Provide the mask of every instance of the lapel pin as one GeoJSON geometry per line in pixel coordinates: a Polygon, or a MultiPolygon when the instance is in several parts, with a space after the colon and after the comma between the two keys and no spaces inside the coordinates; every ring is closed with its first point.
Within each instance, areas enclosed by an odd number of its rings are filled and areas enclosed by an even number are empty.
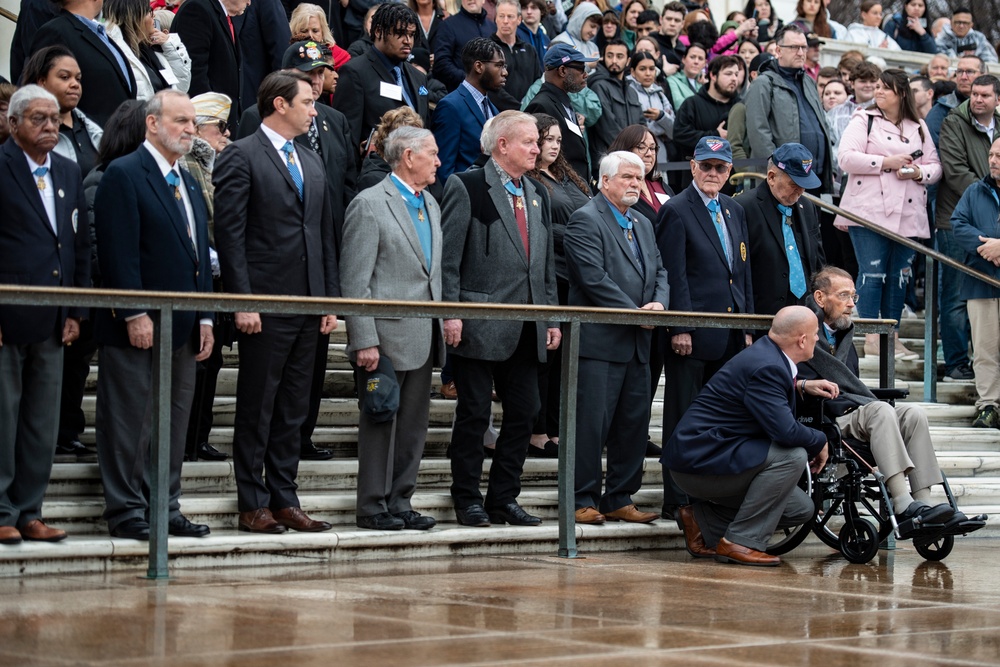
{"type": "Polygon", "coordinates": [[[63,189],[60,188],[58,191],[58,195],[60,198],[64,198],[65,194],[63,189]]]}
{"type": "Polygon", "coordinates": [[[329,128],[326,120],[324,120],[323,123],[323,127],[324,131],[328,132],[329,130],[329,128]]]}
{"type": "Polygon", "coordinates": [[[537,202],[538,201],[533,199],[532,201],[532,205],[536,207],[538,206],[537,202]]]}

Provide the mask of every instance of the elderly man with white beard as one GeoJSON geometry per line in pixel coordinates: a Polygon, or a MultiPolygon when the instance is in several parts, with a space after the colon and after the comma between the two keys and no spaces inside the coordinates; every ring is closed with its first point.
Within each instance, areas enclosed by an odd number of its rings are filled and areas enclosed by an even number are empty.
{"type": "MultiPolygon", "coordinates": [[[[650,523],[659,515],[638,510],[630,497],[640,489],[650,413],[650,378],[649,361],[652,327],[631,325],[582,324],[580,338],[579,381],[577,399],[576,522],[599,525],[607,520],[650,523]],[[607,444],[607,472],[604,493],[601,493],[601,450],[607,444]]],[[[601,161],[599,175],[600,194],[570,216],[565,233],[564,244],[569,276],[569,305],[663,311],[669,306],[669,289],[651,221],[629,208],[637,202],[646,167],[634,153],[612,152],[601,161]]]]}

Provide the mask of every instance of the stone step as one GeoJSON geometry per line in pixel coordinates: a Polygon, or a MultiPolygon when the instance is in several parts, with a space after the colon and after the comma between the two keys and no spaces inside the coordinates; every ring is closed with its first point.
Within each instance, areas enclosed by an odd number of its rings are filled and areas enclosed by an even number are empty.
{"type": "MultiPolygon", "coordinates": [[[[973,382],[938,382],[936,386],[937,394],[937,402],[954,405],[973,406],[979,397],[973,382]]],[[[918,380],[904,382],[911,392],[907,400],[913,402],[921,402],[925,401],[923,382],[918,380]]]]}

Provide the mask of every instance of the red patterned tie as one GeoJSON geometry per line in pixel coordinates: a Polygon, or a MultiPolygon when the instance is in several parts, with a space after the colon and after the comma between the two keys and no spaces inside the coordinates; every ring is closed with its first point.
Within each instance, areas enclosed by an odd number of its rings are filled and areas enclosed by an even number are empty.
{"type": "Polygon", "coordinates": [[[227,20],[231,35],[232,40],[234,44],[236,40],[235,37],[234,26],[230,16],[227,15],[227,20]]]}
{"type": "MultiPolygon", "coordinates": [[[[514,212],[523,245],[526,253],[526,257],[530,260],[530,252],[526,214],[523,196],[512,195],[514,203],[514,212]]],[[[521,189],[520,179],[512,179],[512,182],[515,188],[521,189]]]]}

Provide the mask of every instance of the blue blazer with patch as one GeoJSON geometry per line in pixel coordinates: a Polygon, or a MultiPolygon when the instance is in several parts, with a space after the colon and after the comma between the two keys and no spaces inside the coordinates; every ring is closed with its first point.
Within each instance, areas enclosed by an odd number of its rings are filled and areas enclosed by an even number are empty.
{"type": "MultiPolygon", "coordinates": [[[[438,180],[443,183],[451,174],[464,171],[478,159],[481,153],[480,138],[486,119],[482,109],[476,102],[472,94],[464,85],[460,85],[457,89],[444,97],[436,106],[433,117],[433,131],[437,142],[441,164],[437,173],[438,180]]],[[[487,99],[493,116],[499,113],[496,107],[487,99]]]]}
{"type": "MultiPolygon", "coordinates": [[[[192,246],[187,227],[173,194],[153,157],[144,145],[134,152],[111,162],[101,180],[94,202],[95,228],[103,286],[110,289],[151,290],[212,293],[212,282],[207,225],[208,213],[200,188],[184,168],[179,170],[194,212],[197,247],[197,254],[192,246]]],[[[123,347],[130,345],[126,325],[126,318],[144,311],[117,308],[95,310],[95,337],[99,344],[123,347]]],[[[173,349],[197,340],[200,319],[214,317],[210,312],[174,311],[173,349]]]]}

